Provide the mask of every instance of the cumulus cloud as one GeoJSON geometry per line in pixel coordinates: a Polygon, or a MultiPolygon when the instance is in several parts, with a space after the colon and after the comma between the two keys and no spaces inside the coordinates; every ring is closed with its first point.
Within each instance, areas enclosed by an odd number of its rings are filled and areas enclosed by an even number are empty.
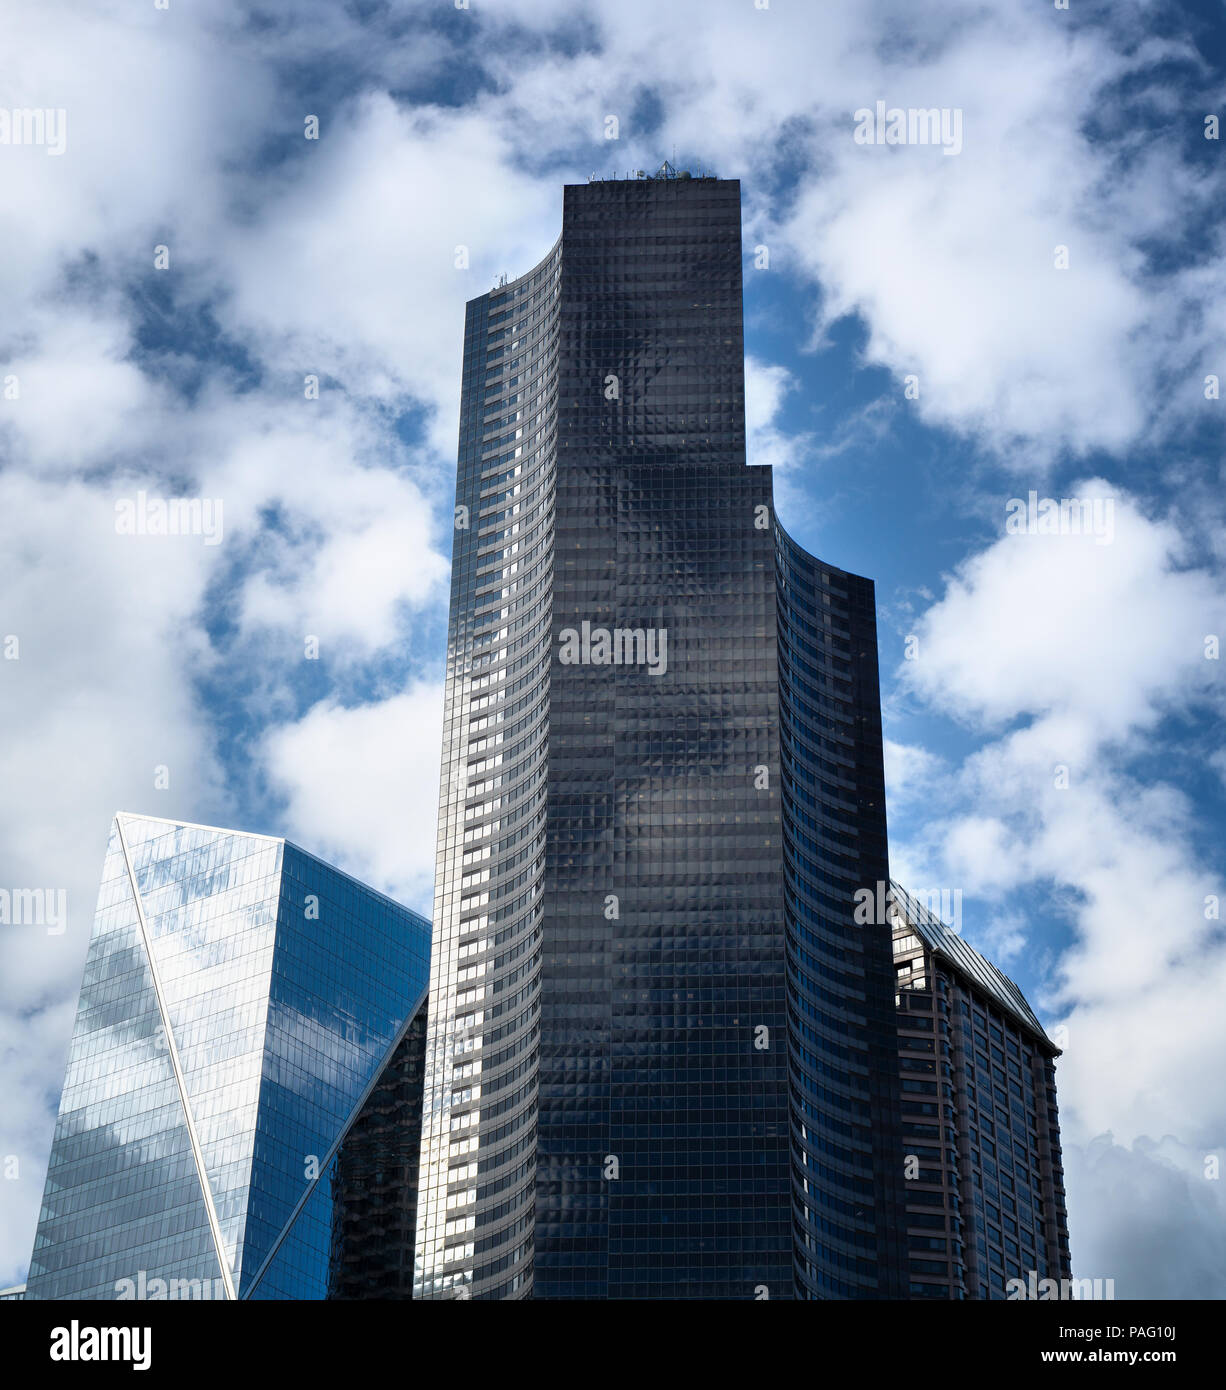
{"type": "MultiPolygon", "coordinates": [[[[1026,714],[1058,717],[1070,757],[1136,727],[1148,727],[1164,713],[1203,696],[1216,682],[1216,667],[1205,659],[1205,637],[1219,623],[1224,599],[1221,583],[1202,568],[1189,568],[1184,530],[1176,517],[1151,521],[1130,496],[1097,478],[1073,487],[1074,496],[1111,503],[1114,533],[1108,545],[1092,534],[1009,534],[966,561],[919,628],[919,658],[905,667],[906,676],[930,701],[940,701],[953,714],[998,723],[1026,714]]],[[[1005,532],[1008,499],[1000,498],[1000,530],[1005,532]]]]}
{"type": "Polygon", "coordinates": [[[212,734],[191,695],[190,676],[201,652],[201,631],[184,617],[197,609],[206,579],[209,554],[198,539],[118,535],[110,493],[80,481],[54,483],[12,470],[0,475],[0,507],[13,536],[4,587],[3,634],[11,656],[0,664],[6,738],[0,746],[0,839],[5,845],[0,886],[65,892],[67,907],[66,931],[50,935],[41,925],[5,925],[0,980],[0,1037],[6,1092],[0,1151],[18,1159],[19,1178],[0,1185],[0,1236],[4,1241],[0,1279],[20,1277],[28,1258],[75,1005],[111,815],[120,807],[201,820],[225,815],[226,799],[212,734]]]}
{"type": "Polygon", "coordinates": [[[328,700],[315,705],[297,722],[279,727],[267,737],[267,762],[270,774],[287,799],[285,833],[305,847],[430,916],[432,899],[443,704],[442,683],[423,683],[376,703],[347,708],[328,700]]]}
{"type": "MultiPolygon", "coordinates": [[[[1110,26],[1069,27],[1067,15],[1037,6],[987,11],[970,0],[948,0],[920,11],[892,0],[862,6],[742,7],[713,18],[704,7],[659,6],[648,0],[607,0],[586,9],[600,36],[599,69],[590,55],[523,73],[516,49],[493,61],[523,134],[538,146],[559,143],[560,113],[570,108],[595,136],[604,114],[621,114],[618,169],[649,164],[653,138],[627,118],[628,97],[648,82],[667,114],[669,138],[746,181],[755,238],[770,246],[773,265],[803,277],[813,293],[817,340],[841,316],[857,314],[867,327],[864,359],[895,374],[920,378],[914,407],[925,421],[963,431],[1024,468],[1061,450],[1121,449],[1163,424],[1184,426],[1199,407],[1200,375],[1226,344],[1210,306],[1222,303],[1219,246],[1211,235],[1198,260],[1187,263],[1184,230],[1189,214],[1208,219],[1221,176],[1206,179],[1171,133],[1171,119],[1184,116],[1199,135],[1200,103],[1171,110],[1168,71],[1180,67],[1191,91],[1206,78],[1192,45],[1147,36],[1144,6],[1116,6],[1110,26]],[[856,144],[854,114],[880,100],[889,107],[958,111],[965,138],[956,158],[933,146],[856,144]],[[683,60],[673,37],[687,34],[683,60]],[[1154,254],[1164,244],[1182,256],[1154,254]],[[784,178],[800,163],[804,177],[784,178]],[[777,198],[764,192],[778,178],[777,198]]],[[[500,6],[498,23],[540,19],[537,5],[500,6]]]]}
{"type": "Polygon", "coordinates": [[[892,803],[911,796],[926,794],[930,789],[939,764],[939,758],[920,745],[906,745],[887,738],[883,742],[886,784],[888,794],[892,803]]]}
{"type": "MultiPolygon", "coordinates": [[[[1043,1003],[1067,1040],[1059,1068],[1062,1121],[1069,1142],[1092,1148],[1070,1208],[1080,1268],[1106,1275],[1127,1264],[1138,1288],[1160,1237],[1157,1223],[1140,1244],[1129,1244],[1108,1209],[1121,1198],[1111,1184],[1168,1196],[1188,1215],[1208,1199],[1156,1162],[1146,1145],[1159,1136],[1199,1152],[1221,1145],[1226,1131],[1226,1093],[1216,1081],[1212,1061],[1226,1046],[1226,1019],[1217,1005],[1226,982],[1226,953],[1215,907],[1222,890],[1221,867],[1204,858],[1194,804],[1175,782],[1153,775],[1154,754],[1165,748],[1172,771],[1177,760],[1163,720],[1204,708],[1221,712],[1224,697],[1216,663],[1206,661],[1204,642],[1226,603],[1221,577],[1188,563],[1183,530],[1172,517],[1146,517],[1131,499],[1117,494],[1113,542],[1099,546],[1092,536],[1006,535],[963,563],[919,626],[919,656],[899,670],[904,684],[926,704],[987,735],[950,781],[945,813],[919,836],[950,881],[985,900],[984,945],[1017,952],[1028,921],[1015,910],[1019,889],[1044,893],[1066,947],[1048,966],[1043,1003]],[[1126,1150],[1104,1156],[1091,1142],[1109,1129],[1126,1150]]],[[[1162,1240],[1164,1268],[1154,1287],[1206,1297],[1205,1271],[1172,1272],[1183,1256],[1174,1226],[1162,1240]]]]}
{"type": "Polygon", "coordinates": [[[1144,1139],[1130,1146],[1115,1143],[1112,1135],[1105,1133],[1086,1146],[1066,1146],[1064,1155],[1070,1207],[1079,1213],[1079,1227],[1071,1239],[1074,1268],[1079,1277],[1113,1279],[1115,1299],[1212,1299],[1220,1297],[1222,1281],[1222,1230],[1226,1222],[1226,1203],[1218,1174],[1224,1155],[1221,1150],[1202,1152],[1165,1135],[1161,1140],[1144,1139]]]}
{"type": "Polygon", "coordinates": [[[807,434],[793,434],[781,429],[777,421],[787,394],[796,388],[795,379],[785,367],[748,356],[745,364],[746,440],[748,461],[754,465],[770,465],[781,472],[800,466],[809,452],[811,436],[807,434]]]}
{"type": "Polygon", "coordinates": [[[560,191],[518,170],[494,111],[422,107],[405,109],[385,93],[370,93],[343,109],[317,145],[303,141],[304,150],[272,185],[256,221],[230,230],[216,273],[224,276],[236,325],[259,341],[266,359],[290,371],[327,373],[366,397],[411,397],[426,409],[437,448],[454,450],[465,300],[487,291],[500,273],[521,274],[542,258],[558,234],[560,191]]]}

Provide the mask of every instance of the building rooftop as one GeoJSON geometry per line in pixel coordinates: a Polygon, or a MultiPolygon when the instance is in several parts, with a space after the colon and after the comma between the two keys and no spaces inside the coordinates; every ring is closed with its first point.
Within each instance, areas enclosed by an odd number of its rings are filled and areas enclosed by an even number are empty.
{"type": "Polygon", "coordinates": [[[968,944],[955,929],[945,924],[921,902],[895,881],[891,881],[891,895],[903,913],[908,926],[931,950],[977,985],[1031,1034],[1059,1056],[1059,1051],[1052,1042],[1016,983],[968,944]]]}
{"type": "Polygon", "coordinates": [[[700,167],[697,172],[677,167],[666,159],[654,172],[644,169],[627,170],[620,174],[615,172],[607,177],[596,172],[591,173],[588,178],[588,182],[618,182],[630,180],[716,180],[717,176],[714,172],[700,167]]]}

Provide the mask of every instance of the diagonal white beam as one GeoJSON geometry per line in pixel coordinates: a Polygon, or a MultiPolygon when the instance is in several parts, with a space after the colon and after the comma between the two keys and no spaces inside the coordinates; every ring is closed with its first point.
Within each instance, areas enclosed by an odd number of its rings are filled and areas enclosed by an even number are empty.
{"type": "Polygon", "coordinates": [[[135,906],[171,1062],[181,1101],[193,1157],[205,1204],[213,1241],[227,1297],[231,1301],[236,1297],[232,1274],[226,1261],[222,1235],[186,1087],[184,1075],[171,1025],[142,899],[133,869],[121,818],[117,814],[115,823],[135,906]]]}
{"type": "Polygon", "coordinates": [[[373,1072],[367,1084],[353,1106],[330,1148],[318,1168],[315,1178],[310,1180],[245,1292],[242,1298],[249,1299],[272,1262],[305,1205],[353,1126],[366,1102],[405,1036],[418,1012],[427,1001],[429,992],[428,987],[422,992],[404,1020],[373,1072]]]}

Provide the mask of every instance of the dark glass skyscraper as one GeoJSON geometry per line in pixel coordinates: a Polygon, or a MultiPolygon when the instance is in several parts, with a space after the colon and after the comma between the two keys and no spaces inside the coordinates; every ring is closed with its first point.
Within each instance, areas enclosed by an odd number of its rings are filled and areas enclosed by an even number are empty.
{"type": "Polygon", "coordinates": [[[566,187],[561,240],[535,270],[467,305],[418,1237],[417,1291],[422,1297],[873,1298],[903,1293],[898,1074],[890,930],[855,924],[855,890],[888,879],[873,585],[812,559],[775,520],[771,469],[746,465],[739,184],[663,171],[660,176],[566,187]]]}

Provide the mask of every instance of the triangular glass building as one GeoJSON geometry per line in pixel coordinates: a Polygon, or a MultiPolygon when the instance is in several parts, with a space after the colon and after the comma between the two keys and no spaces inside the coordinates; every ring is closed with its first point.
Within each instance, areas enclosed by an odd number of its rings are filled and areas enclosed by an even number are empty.
{"type": "Polygon", "coordinates": [[[27,1298],[323,1298],[361,1295],[370,1279],[384,1296],[406,1295],[411,1282],[417,1158],[417,1134],[403,1117],[419,1115],[430,931],[428,921],[281,839],[121,813],[112,825],[28,1281],[27,1298]]]}

